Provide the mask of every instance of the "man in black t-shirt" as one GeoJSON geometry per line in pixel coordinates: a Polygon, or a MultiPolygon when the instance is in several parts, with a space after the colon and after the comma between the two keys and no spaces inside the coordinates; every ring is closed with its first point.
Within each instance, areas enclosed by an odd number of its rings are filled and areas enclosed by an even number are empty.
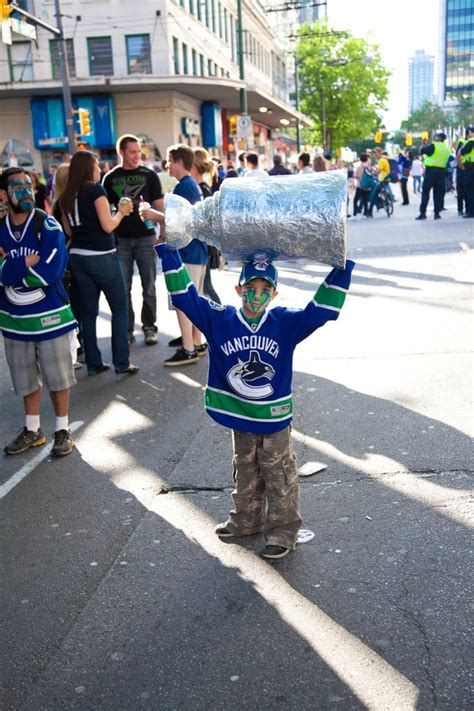
{"type": "Polygon", "coordinates": [[[157,344],[156,309],[156,261],[153,243],[155,236],[155,229],[148,229],[140,218],[138,209],[141,201],[147,202],[160,211],[164,211],[164,200],[160,181],[155,172],[140,164],[141,150],[139,140],[135,135],[127,134],[120,137],[117,142],[117,151],[122,163],[107,173],[102,181],[110,203],[117,206],[121,197],[129,197],[133,201],[134,209],[131,215],[123,219],[116,233],[118,240],[118,250],[128,292],[128,327],[130,344],[135,341],[134,332],[135,317],[132,304],[131,293],[134,263],[137,264],[142,286],[143,298],[141,317],[146,346],[157,344]]]}

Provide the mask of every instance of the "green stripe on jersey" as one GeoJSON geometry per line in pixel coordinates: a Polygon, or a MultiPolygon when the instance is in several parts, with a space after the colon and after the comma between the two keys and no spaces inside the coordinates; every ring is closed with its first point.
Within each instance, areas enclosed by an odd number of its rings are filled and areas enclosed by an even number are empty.
{"type": "Polygon", "coordinates": [[[23,284],[28,287],[31,288],[43,287],[45,284],[44,280],[41,279],[37,276],[33,274],[29,273],[23,280],[23,284]]]}
{"type": "Polygon", "coordinates": [[[69,305],[65,305],[64,307],[41,314],[22,317],[14,316],[3,311],[0,311],[0,328],[11,333],[16,333],[20,335],[33,335],[57,330],[75,321],[72,311],[69,305]]]}
{"type": "Polygon", "coordinates": [[[317,290],[314,298],[318,305],[323,306],[329,306],[337,309],[341,309],[344,303],[346,296],[346,292],[339,289],[329,287],[323,283],[317,290]]]}
{"type": "Polygon", "coordinates": [[[185,292],[192,283],[192,281],[183,265],[181,268],[175,271],[165,272],[165,278],[166,286],[168,290],[171,294],[179,292],[185,292]]]}
{"type": "Polygon", "coordinates": [[[290,417],[293,411],[291,395],[286,398],[282,398],[273,402],[269,401],[262,403],[241,399],[235,396],[207,387],[205,393],[205,404],[207,408],[219,411],[234,417],[241,417],[245,419],[257,421],[277,421],[286,419],[290,417]]]}

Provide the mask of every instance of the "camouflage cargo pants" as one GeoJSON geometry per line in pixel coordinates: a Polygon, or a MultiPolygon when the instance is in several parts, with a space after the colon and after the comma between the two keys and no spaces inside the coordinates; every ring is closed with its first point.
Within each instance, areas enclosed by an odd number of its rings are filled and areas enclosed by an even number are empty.
{"type": "Polygon", "coordinates": [[[233,431],[234,467],[233,475],[236,487],[232,495],[235,510],[230,512],[226,527],[237,535],[248,535],[263,532],[267,544],[284,546],[293,550],[296,546],[298,530],[301,524],[299,483],[295,456],[292,447],[290,426],[283,430],[272,434],[258,434],[233,431]]]}

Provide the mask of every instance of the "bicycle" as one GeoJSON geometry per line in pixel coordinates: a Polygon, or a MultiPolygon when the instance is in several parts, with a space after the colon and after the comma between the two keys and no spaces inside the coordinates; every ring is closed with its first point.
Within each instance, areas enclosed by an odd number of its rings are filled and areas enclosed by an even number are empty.
{"type": "Polygon", "coordinates": [[[388,219],[393,213],[394,209],[393,202],[387,186],[387,182],[383,181],[382,185],[380,187],[377,197],[377,202],[376,204],[377,210],[383,209],[387,214],[388,219]]]}

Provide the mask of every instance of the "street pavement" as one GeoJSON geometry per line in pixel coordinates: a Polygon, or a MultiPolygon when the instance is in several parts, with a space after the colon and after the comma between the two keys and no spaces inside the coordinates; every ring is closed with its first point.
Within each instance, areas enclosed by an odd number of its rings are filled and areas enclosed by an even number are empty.
{"type": "MultiPolygon", "coordinates": [[[[469,500],[472,475],[472,333],[473,222],[457,217],[454,199],[449,195],[442,221],[415,222],[416,205],[397,206],[393,218],[349,219],[349,253],[357,262],[351,291],[338,322],[324,327],[297,348],[294,363],[295,414],[293,432],[299,464],[324,471],[301,479],[303,527],[316,535],[281,562],[267,563],[257,556],[263,542],[257,537],[221,542],[212,531],[231,508],[231,434],[206,417],[201,400],[208,359],[183,369],[162,368],[169,338],[178,334],[174,314],[168,311],[163,277],[158,277],[160,345],[146,348],[139,330],[131,359],[142,368],[137,376],[119,380],[109,372],[91,379],[79,370],[70,411],[78,448],[65,460],[51,461],[46,447],[0,460],[1,554],[2,583],[1,708],[27,711],[78,709],[182,711],[365,709],[389,710],[472,709],[472,622],[469,500]]],[[[320,264],[286,263],[280,266],[279,304],[299,307],[307,302],[329,269],[320,264]]],[[[4,443],[23,425],[22,407],[11,388],[2,343],[0,381],[4,443]]],[[[232,264],[212,277],[222,300],[234,303],[238,265],[232,264]]],[[[110,359],[110,323],[105,302],[98,325],[105,359],[110,359]]],[[[45,400],[41,427],[50,435],[54,421],[50,404],[45,400]]],[[[140,284],[134,282],[134,301],[140,303],[140,284]]]]}

